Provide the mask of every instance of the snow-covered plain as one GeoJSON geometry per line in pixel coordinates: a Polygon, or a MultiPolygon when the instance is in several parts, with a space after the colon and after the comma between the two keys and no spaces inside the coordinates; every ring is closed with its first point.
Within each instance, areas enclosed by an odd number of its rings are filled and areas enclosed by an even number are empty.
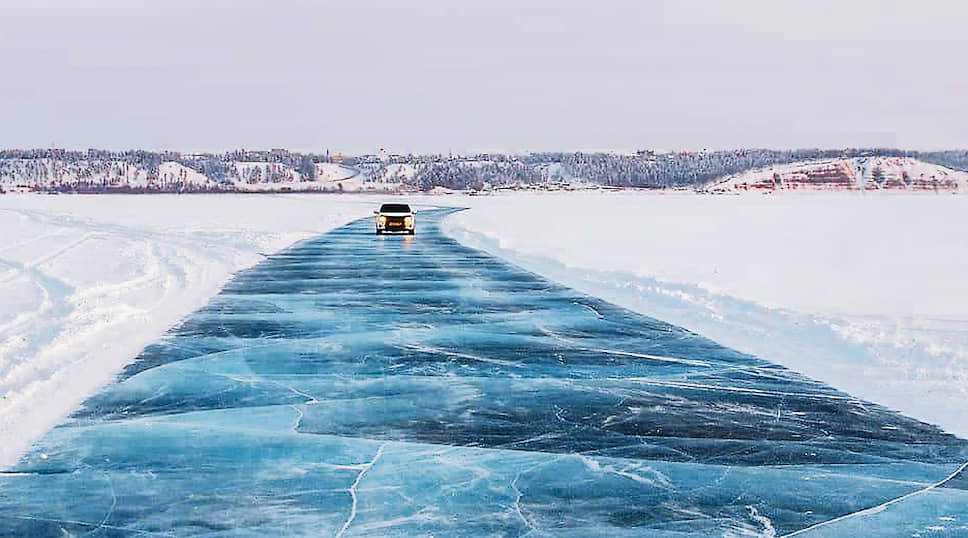
{"type": "MultiPolygon", "coordinates": [[[[790,367],[851,393],[968,437],[968,417],[961,408],[968,393],[968,288],[963,279],[968,266],[968,240],[958,227],[968,209],[968,196],[910,195],[859,192],[777,196],[702,196],[683,194],[581,193],[414,197],[412,203],[471,207],[444,222],[452,236],[565,284],[645,314],[678,324],[726,345],[790,367]]],[[[105,383],[143,348],[215,294],[231,274],[294,242],[369,213],[383,198],[363,195],[222,195],[78,196],[0,195],[0,440],[0,467],[10,463],[34,440],[105,383]]]]}
{"type": "Polygon", "coordinates": [[[265,255],[369,213],[378,201],[371,197],[323,195],[222,195],[192,195],[0,196],[0,440],[0,467],[12,463],[31,441],[53,426],[84,398],[112,379],[120,368],[184,316],[202,306],[238,270],[258,262],[265,255]]]}
{"type": "Polygon", "coordinates": [[[699,196],[688,194],[636,194],[518,195],[472,199],[473,210],[453,215],[447,223],[455,239],[506,258],[530,270],[641,313],[683,326],[728,346],[782,364],[851,393],[968,437],[968,413],[963,412],[968,391],[968,238],[963,229],[968,197],[947,195],[867,193],[804,193],[781,196],[699,196]]]}

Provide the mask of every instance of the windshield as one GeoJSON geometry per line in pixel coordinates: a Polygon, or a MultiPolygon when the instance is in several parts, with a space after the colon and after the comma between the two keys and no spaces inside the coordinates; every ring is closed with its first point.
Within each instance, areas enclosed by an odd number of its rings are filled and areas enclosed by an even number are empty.
{"type": "Polygon", "coordinates": [[[380,209],[380,213],[407,213],[411,212],[409,205],[405,204],[383,204],[380,209]]]}

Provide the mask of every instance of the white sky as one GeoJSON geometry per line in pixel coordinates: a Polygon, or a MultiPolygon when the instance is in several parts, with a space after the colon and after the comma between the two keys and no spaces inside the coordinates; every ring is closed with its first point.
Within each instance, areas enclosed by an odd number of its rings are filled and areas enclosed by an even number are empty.
{"type": "Polygon", "coordinates": [[[128,148],[202,150],[284,147],[299,150],[437,152],[678,148],[896,146],[918,149],[968,147],[968,73],[963,35],[968,6],[965,2],[830,1],[524,1],[298,1],[0,0],[0,147],[128,148]]]}

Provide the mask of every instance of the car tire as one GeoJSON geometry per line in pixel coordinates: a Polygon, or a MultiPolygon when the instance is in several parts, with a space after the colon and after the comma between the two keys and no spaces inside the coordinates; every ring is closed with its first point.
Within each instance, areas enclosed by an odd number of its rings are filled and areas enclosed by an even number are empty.
{"type": "Polygon", "coordinates": [[[376,232],[377,235],[382,235],[384,232],[381,230],[377,229],[376,232]]]}
{"type": "Polygon", "coordinates": [[[415,235],[415,230],[409,230],[408,233],[410,235],[415,235]]]}

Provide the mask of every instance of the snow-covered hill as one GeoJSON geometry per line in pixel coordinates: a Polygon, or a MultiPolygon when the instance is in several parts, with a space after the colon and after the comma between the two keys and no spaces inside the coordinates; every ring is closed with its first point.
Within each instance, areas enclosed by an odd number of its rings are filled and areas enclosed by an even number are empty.
{"type": "Polygon", "coordinates": [[[358,175],[357,171],[337,163],[315,163],[315,170],[316,180],[322,182],[335,182],[344,181],[352,178],[358,175]]]}
{"type": "Polygon", "coordinates": [[[191,191],[283,192],[292,191],[359,191],[361,186],[358,171],[336,163],[315,163],[315,179],[308,179],[296,169],[284,163],[261,161],[230,161],[224,178],[217,179],[207,176],[199,171],[174,161],[165,161],[154,167],[116,160],[86,159],[82,160],[42,159],[0,159],[0,191],[86,191],[99,192],[104,190],[125,191],[162,191],[166,192],[191,191]]]}
{"type": "Polygon", "coordinates": [[[414,165],[402,163],[403,164],[391,164],[387,165],[382,179],[387,182],[399,182],[412,180],[416,177],[417,171],[414,165]]]}
{"type": "Polygon", "coordinates": [[[968,173],[952,170],[943,166],[928,163],[908,157],[859,157],[853,158],[800,162],[753,170],[725,177],[711,185],[707,190],[713,192],[732,192],[755,191],[768,192],[803,189],[812,190],[884,190],[968,192],[968,173]]]}
{"type": "Polygon", "coordinates": [[[315,166],[315,180],[326,190],[332,190],[352,192],[361,190],[362,182],[359,171],[342,165],[337,163],[317,163],[315,166]]]}
{"type": "Polygon", "coordinates": [[[175,162],[165,162],[160,165],[158,173],[158,181],[162,186],[166,185],[179,184],[195,186],[214,186],[215,182],[203,174],[197,171],[175,162]]]}
{"type": "Polygon", "coordinates": [[[84,184],[112,186],[125,185],[144,185],[150,182],[147,171],[139,167],[124,162],[93,160],[65,161],[44,158],[46,159],[7,159],[0,162],[0,186],[28,188],[38,187],[47,189],[58,185],[75,186],[84,184]]]}
{"type": "Polygon", "coordinates": [[[235,161],[231,165],[231,175],[237,185],[284,183],[301,182],[303,179],[301,173],[282,163],[266,162],[235,161]]]}
{"type": "Polygon", "coordinates": [[[72,161],[46,159],[7,159],[0,161],[0,186],[6,190],[29,190],[92,189],[174,190],[178,186],[191,189],[218,189],[218,183],[197,171],[175,162],[164,161],[154,170],[123,161],[86,160],[72,161]]]}

